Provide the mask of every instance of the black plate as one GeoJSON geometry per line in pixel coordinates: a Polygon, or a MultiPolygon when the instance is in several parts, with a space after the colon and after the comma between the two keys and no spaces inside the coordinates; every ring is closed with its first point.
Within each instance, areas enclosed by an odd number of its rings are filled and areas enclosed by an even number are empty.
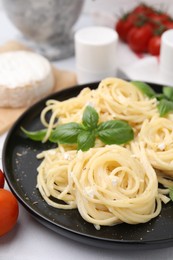
{"type": "MultiPolygon", "coordinates": [[[[40,160],[35,159],[37,154],[46,149],[52,148],[52,144],[49,143],[43,144],[25,138],[20,129],[21,126],[29,130],[36,130],[41,128],[40,117],[40,113],[45,105],[45,101],[50,98],[54,98],[60,100],[64,100],[77,95],[82,88],[87,87],[89,84],[70,88],[52,95],[34,105],[23,114],[11,129],[5,141],[3,152],[3,167],[8,185],[26,209],[39,221],[44,225],[60,234],[77,241],[96,246],[115,249],[130,249],[159,248],[173,246],[173,204],[169,203],[165,206],[164,205],[160,216],[145,224],[132,225],[122,224],[111,227],[102,227],[100,231],[96,230],[93,225],[86,222],[82,219],[77,210],[62,210],[53,208],[45,203],[36,187],[37,166],[40,164],[40,160]]],[[[151,84],[152,87],[160,92],[161,86],[151,84]]],[[[96,88],[99,83],[93,83],[89,85],[92,88],[96,88]]]]}

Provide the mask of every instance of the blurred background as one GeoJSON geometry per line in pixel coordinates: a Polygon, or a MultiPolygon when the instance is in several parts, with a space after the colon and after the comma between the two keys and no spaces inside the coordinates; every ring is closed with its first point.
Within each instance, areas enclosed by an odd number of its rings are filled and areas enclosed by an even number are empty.
{"type": "MultiPolygon", "coordinates": [[[[25,1],[19,0],[0,0],[0,45],[12,40],[18,41],[39,52],[54,62],[59,68],[71,70],[75,71],[74,62],[74,33],[81,28],[92,25],[106,26],[115,29],[116,23],[124,14],[140,4],[140,0],[83,0],[75,0],[71,1],[55,0],[37,1],[29,0],[25,1]]],[[[147,54],[137,55],[131,50],[127,44],[120,40],[119,49],[117,57],[119,64],[119,70],[128,78],[135,78],[139,80],[147,80],[151,82],[159,83],[163,80],[158,77],[158,69],[157,65],[158,59],[147,54]]],[[[173,15],[173,4],[172,0],[143,0],[142,2],[154,7],[158,10],[173,15]]]]}

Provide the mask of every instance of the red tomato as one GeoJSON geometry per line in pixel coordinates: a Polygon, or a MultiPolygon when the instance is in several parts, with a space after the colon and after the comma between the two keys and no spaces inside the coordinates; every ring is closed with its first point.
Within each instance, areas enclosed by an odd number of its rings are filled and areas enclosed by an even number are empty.
{"type": "Polygon", "coordinates": [[[167,20],[168,21],[164,21],[163,23],[167,30],[168,29],[173,29],[173,21],[167,20]]]}
{"type": "Polygon", "coordinates": [[[158,23],[158,22],[162,22],[166,21],[170,19],[170,16],[168,14],[164,13],[158,13],[156,12],[150,15],[151,22],[152,21],[158,23]]]}
{"type": "Polygon", "coordinates": [[[138,53],[145,52],[147,51],[148,43],[152,36],[153,36],[153,32],[152,27],[148,24],[146,24],[141,27],[135,27],[130,30],[128,36],[128,42],[130,47],[133,51],[138,53]]]}
{"type": "Polygon", "coordinates": [[[144,4],[142,4],[138,5],[138,6],[134,8],[133,13],[143,14],[148,15],[154,12],[153,8],[144,4]]]}
{"type": "Polygon", "coordinates": [[[4,235],[5,234],[11,230],[15,225],[17,221],[19,210],[17,199],[15,197],[10,191],[4,189],[0,189],[0,236],[4,235]]]}
{"type": "Polygon", "coordinates": [[[119,36],[123,41],[127,41],[127,35],[129,31],[133,26],[133,25],[132,21],[127,19],[127,17],[123,17],[125,18],[120,19],[117,23],[115,27],[116,30],[119,35],[119,36]]]}
{"type": "Polygon", "coordinates": [[[3,188],[4,186],[5,181],[3,172],[0,170],[0,188],[3,188]]]}
{"type": "Polygon", "coordinates": [[[153,36],[150,40],[148,46],[148,52],[152,55],[158,56],[160,53],[161,40],[161,36],[153,36]]]}

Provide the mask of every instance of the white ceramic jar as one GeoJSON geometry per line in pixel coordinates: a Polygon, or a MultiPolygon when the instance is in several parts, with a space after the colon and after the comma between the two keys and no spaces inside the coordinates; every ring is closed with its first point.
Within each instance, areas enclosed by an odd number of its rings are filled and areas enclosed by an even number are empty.
{"type": "Polygon", "coordinates": [[[171,83],[171,81],[173,86],[173,29],[165,31],[162,35],[161,40],[160,61],[160,72],[164,80],[166,80],[171,83]]]}
{"type": "Polygon", "coordinates": [[[117,54],[118,34],[113,29],[106,27],[94,26],[86,27],[79,30],[75,34],[75,49],[76,67],[78,82],[81,83],[85,83],[97,81],[101,80],[107,77],[114,77],[116,74],[118,60],[117,62],[117,54]]]}

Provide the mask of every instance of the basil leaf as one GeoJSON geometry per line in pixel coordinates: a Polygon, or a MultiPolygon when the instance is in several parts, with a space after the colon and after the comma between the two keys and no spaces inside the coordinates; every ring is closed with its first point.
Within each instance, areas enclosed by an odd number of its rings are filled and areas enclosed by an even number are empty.
{"type": "Polygon", "coordinates": [[[98,122],[99,118],[99,116],[97,112],[93,107],[89,106],[87,106],[84,111],[82,121],[83,125],[87,128],[85,129],[92,130],[97,127],[98,122]]]}
{"type": "Polygon", "coordinates": [[[156,94],[154,90],[147,84],[143,82],[137,81],[131,81],[131,83],[135,86],[144,94],[150,98],[152,98],[156,96],[156,94]]]}
{"type": "Polygon", "coordinates": [[[173,88],[168,86],[164,86],[163,88],[163,92],[166,98],[169,100],[173,101],[173,88]]]}
{"type": "Polygon", "coordinates": [[[163,99],[165,99],[165,95],[162,93],[156,93],[156,97],[158,101],[159,99],[159,101],[163,99]]]}
{"type": "Polygon", "coordinates": [[[104,142],[106,144],[121,144],[126,143],[134,138],[134,134],[133,130],[130,125],[126,122],[119,120],[112,120],[108,121],[101,123],[98,127],[97,133],[100,140],[104,142]]]}
{"type": "Polygon", "coordinates": [[[77,141],[78,146],[78,150],[86,151],[93,147],[94,147],[95,143],[95,141],[96,137],[94,132],[92,131],[81,131],[78,136],[77,141]]]}
{"type": "Polygon", "coordinates": [[[169,190],[169,196],[172,201],[173,201],[173,187],[170,187],[169,190]]]}
{"type": "Polygon", "coordinates": [[[48,129],[44,129],[36,131],[28,131],[22,127],[21,126],[21,130],[25,133],[26,136],[32,140],[37,141],[42,141],[44,138],[46,134],[47,130],[48,129]]]}
{"type": "Polygon", "coordinates": [[[53,142],[57,143],[58,142],[64,144],[72,144],[77,143],[77,139],[78,135],[79,134],[81,130],[81,126],[77,123],[74,122],[70,123],[69,123],[57,126],[58,127],[54,130],[52,132],[49,138],[50,141],[53,142]]]}
{"type": "Polygon", "coordinates": [[[157,107],[158,107],[159,113],[161,117],[164,116],[170,112],[173,111],[173,102],[165,99],[162,99],[159,103],[157,107]]]}

